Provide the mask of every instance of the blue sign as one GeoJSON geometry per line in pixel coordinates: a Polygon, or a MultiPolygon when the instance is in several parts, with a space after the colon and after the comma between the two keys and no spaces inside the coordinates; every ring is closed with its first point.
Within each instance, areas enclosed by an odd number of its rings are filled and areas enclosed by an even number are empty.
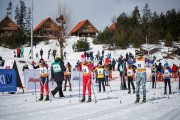
{"type": "Polygon", "coordinates": [[[0,69],[0,92],[16,92],[17,88],[16,83],[16,71],[13,69],[0,69]]]}

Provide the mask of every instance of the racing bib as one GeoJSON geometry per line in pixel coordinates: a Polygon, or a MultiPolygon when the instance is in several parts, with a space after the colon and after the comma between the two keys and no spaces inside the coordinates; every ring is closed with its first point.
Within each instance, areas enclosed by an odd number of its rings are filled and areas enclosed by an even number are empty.
{"type": "Polygon", "coordinates": [[[41,67],[40,70],[40,76],[43,77],[48,76],[48,69],[45,67],[41,67]]]}
{"type": "Polygon", "coordinates": [[[54,73],[61,72],[62,72],[62,70],[59,64],[53,64],[53,67],[52,65],[54,72],[54,73]]]}
{"type": "Polygon", "coordinates": [[[169,70],[165,69],[167,70],[164,70],[164,77],[170,77],[170,73],[169,70]]]}
{"type": "Polygon", "coordinates": [[[98,68],[100,69],[97,69],[98,75],[100,74],[104,74],[103,73],[104,70],[102,68],[98,68]]]}
{"type": "Polygon", "coordinates": [[[88,66],[82,66],[82,72],[88,74],[90,72],[88,66]]]}

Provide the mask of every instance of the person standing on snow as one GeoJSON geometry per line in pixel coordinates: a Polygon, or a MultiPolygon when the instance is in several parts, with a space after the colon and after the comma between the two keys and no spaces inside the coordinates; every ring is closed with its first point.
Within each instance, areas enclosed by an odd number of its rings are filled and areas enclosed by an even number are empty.
{"type": "Polygon", "coordinates": [[[116,62],[114,58],[113,57],[112,64],[112,69],[114,72],[115,68],[116,62]]]}
{"type": "Polygon", "coordinates": [[[0,57],[0,68],[3,68],[4,66],[5,61],[3,60],[1,56],[0,57]]]}
{"type": "Polygon", "coordinates": [[[51,69],[51,73],[52,79],[55,79],[53,80],[57,83],[57,87],[52,91],[51,92],[52,96],[55,97],[55,95],[59,90],[59,97],[65,97],[62,90],[62,85],[64,78],[64,73],[66,70],[65,65],[64,67],[64,62],[62,60],[60,56],[58,56],[54,59],[56,60],[52,63],[51,69]]]}
{"type": "Polygon", "coordinates": [[[55,50],[54,49],[52,54],[54,58],[54,60],[57,52],[56,50],[55,50]]]}
{"type": "Polygon", "coordinates": [[[24,48],[22,46],[20,49],[20,56],[23,57],[24,57],[24,48]]]}
{"type": "Polygon", "coordinates": [[[66,57],[66,50],[64,53],[64,59],[68,59],[66,57]]]}
{"type": "Polygon", "coordinates": [[[20,57],[20,48],[18,46],[17,51],[17,57],[20,57]]]}
{"type": "Polygon", "coordinates": [[[155,88],[156,90],[156,80],[157,82],[156,74],[157,72],[154,64],[151,69],[151,76],[150,77],[152,81],[152,89],[155,88]]]}
{"type": "Polygon", "coordinates": [[[118,66],[117,70],[120,72],[121,84],[121,88],[122,90],[126,90],[127,88],[125,78],[125,67],[126,69],[125,65],[125,61],[124,61],[122,56],[120,56],[120,58],[118,60],[118,66]]]}
{"type": "Polygon", "coordinates": [[[50,55],[51,50],[50,48],[48,51],[48,60],[50,55]]]}
{"type": "Polygon", "coordinates": [[[172,79],[173,77],[176,82],[176,80],[178,68],[175,64],[173,64],[172,69],[172,79]]]}
{"type": "Polygon", "coordinates": [[[43,53],[43,49],[41,47],[40,54],[42,60],[43,53]]]}
{"type": "Polygon", "coordinates": [[[169,87],[169,94],[171,94],[171,87],[170,78],[171,80],[172,71],[168,64],[169,63],[165,63],[164,65],[164,69],[161,70],[163,71],[161,71],[163,75],[165,85],[164,88],[164,94],[167,94],[166,88],[167,90],[167,83],[169,87]]]}
{"type": "Polygon", "coordinates": [[[88,88],[88,101],[86,102],[91,102],[91,71],[92,71],[89,67],[86,62],[86,58],[84,54],[82,55],[81,56],[81,63],[79,71],[82,71],[83,77],[82,76],[83,80],[83,97],[81,101],[81,102],[85,102],[85,99],[86,87],[88,88]]]}
{"type": "Polygon", "coordinates": [[[133,80],[134,80],[135,71],[133,70],[132,65],[128,65],[127,72],[128,88],[128,94],[132,93],[131,92],[130,83],[132,86],[133,90],[133,94],[135,94],[135,88],[133,80]]]}
{"type": "Polygon", "coordinates": [[[103,91],[104,93],[105,91],[105,87],[104,83],[105,77],[104,79],[105,75],[104,74],[106,69],[101,66],[103,65],[99,64],[98,65],[94,70],[95,73],[96,71],[98,80],[99,88],[99,92],[101,92],[101,85],[102,83],[103,91]]]}
{"type": "Polygon", "coordinates": [[[142,80],[143,97],[142,103],[145,103],[146,101],[146,71],[145,64],[146,62],[151,63],[153,64],[156,58],[154,56],[152,61],[142,56],[142,53],[139,51],[137,51],[136,54],[137,57],[134,59],[129,59],[128,64],[132,64],[136,63],[137,67],[136,72],[136,99],[135,103],[139,103],[140,99],[140,85],[142,80]]]}
{"type": "Polygon", "coordinates": [[[48,75],[48,67],[44,60],[42,59],[39,60],[39,65],[35,66],[35,62],[33,60],[32,64],[34,69],[38,69],[39,67],[40,73],[40,96],[39,100],[42,101],[43,100],[44,88],[45,86],[46,94],[46,99],[44,100],[49,101],[49,91],[48,80],[49,82],[48,78],[49,80],[48,75]]]}
{"type": "Polygon", "coordinates": [[[71,77],[71,73],[72,67],[70,63],[68,62],[66,66],[65,78],[64,91],[66,91],[66,86],[68,81],[69,85],[69,91],[72,91],[71,82],[70,83],[71,77]]]}

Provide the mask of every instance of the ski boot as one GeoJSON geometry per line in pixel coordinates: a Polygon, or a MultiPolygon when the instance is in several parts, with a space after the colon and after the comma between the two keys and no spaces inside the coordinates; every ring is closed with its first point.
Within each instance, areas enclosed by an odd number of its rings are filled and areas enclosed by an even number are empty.
{"type": "Polygon", "coordinates": [[[44,100],[43,99],[43,94],[40,94],[39,102],[40,101],[44,100]]]}
{"type": "Polygon", "coordinates": [[[129,90],[128,93],[129,94],[132,92],[129,90]]]}
{"type": "Polygon", "coordinates": [[[137,94],[135,103],[139,103],[140,99],[139,94],[138,96],[137,94]]]}
{"type": "Polygon", "coordinates": [[[71,87],[69,90],[70,91],[72,91],[71,87]]]}
{"type": "Polygon", "coordinates": [[[62,91],[62,88],[59,92],[59,97],[65,97],[62,91]]]}
{"type": "Polygon", "coordinates": [[[91,96],[89,96],[87,103],[91,102],[91,96]]]}
{"type": "Polygon", "coordinates": [[[142,103],[145,103],[146,101],[146,97],[143,97],[142,103]]]}
{"type": "Polygon", "coordinates": [[[133,94],[135,94],[135,90],[133,90],[133,94]]]}
{"type": "Polygon", "coordinates": [[[81,102],[85,102],[85,97],[84,95],[81,101],[81,102]]]}
{"type": "Polygon", "coordinates": [[[49,95],[46,95],[46,99],[44,100],[49,101],[50,100],[49,97],[49,95]]]}

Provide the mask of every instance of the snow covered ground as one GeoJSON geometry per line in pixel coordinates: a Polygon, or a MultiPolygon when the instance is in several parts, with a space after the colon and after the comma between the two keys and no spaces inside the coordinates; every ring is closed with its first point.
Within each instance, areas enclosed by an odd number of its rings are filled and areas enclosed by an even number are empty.
{"type": "MultiPolygon", "coordinates": [[[[97,102],[95,103],[94,93],[92,96],[93,101],[90,103],[80,103],[79,100],[82,96],[79,97],[79,89],[75,87],[72,92],[68,91],[64,92],[66,98],[59,98],[58,95],[51,102],[47,101],[40,102],[36,102],[36,94],[33,92],[27,92],[26,94],[22,94],[22,91],[18,89],[18,94],[14,94],[0,93],[0,120],[25,120],[23,119],[32,120],[42,120],[40,119],[49,120],[53,119],[58,120],[179,120],[180,118],[180,92],[177,88],[177,82],[172,81],[172,92],[175,94],[168,95],[164,95],[164,83],[157,83],[157,89],[151,89],[151,82],[147,82],[146,86],[147,92],[147,102],[144,104],[134,104],[135,98],[135,94],[127,94],[128,90],[120,90],[120,80],[118,72],[113,72],[114,79],[110,83],[110,87],[106,85],[106,93],[97,93],[97,86],[93,85],[95,95],[97,102]]],[[[9,60],[15,59],[17,63],[19,72],[24,86],[22,67],[25,64],[18,62],[22,60],[27,62],[30,68],[33,68],[30,64],[32,60],[28,58],[30,47],[25,47],[24,58],[14,58],[13,51],[9,49],[0,47],[0,55],[4,59],[8,61],[9,60]]],[[[77,37],[70,37],[67,41],[67,47],[64,49],[67,53],[67,60],[65,60],[65,64],[69,61],[74,67],[77,60],[80,60],[80,55],[84,52],[73,52],[72,48],[72,44],[80,38],[77,37]]],[[[44,52],[43,58],[45,59],[50,66],[53,60],[53,56],[50,56],[50,59],[47,59],[47,50],[52,49],[60,50],[56,44],[58,42],[54,40],[50,40],[49,45],[44,45],[43,42],[36,46],[36,49],[34,46],[34,53],[39,53],[40,49],[43,48],[44,52]]],[[[179,67],[180,61],[178,58],[164,60],[162,56],[164,55],[164,51],[168,51],[165,46],[161,51],[156,53],[157,60],[160,60],[164,64],[167,60],[171,66],[175,62],[179,67]]],[[[111,53],[113,58],[117,59],[121,55],[125,56],[126,52],[130,52],[134,54],[135,50],[134,48],[129,48],[126,50],[121,50],[109,51],[105,50],[105,56],[107,53],[111,53]]],[[[103,49],[102,45],[93,45],[90,37],[88,40],[95,55],[99,49],[100,53],[103,49]]],[[[147,76],[149,80],[150,68],[147,68],[147,76]]],[[[37,60],[34,54],[34,59],[37,63],[37,60]]],[[[37,98],[39,98],[39,92],[37,92],[37,98]]],[[[142,101],[142,95],[141,98],[142,101]]]]}

